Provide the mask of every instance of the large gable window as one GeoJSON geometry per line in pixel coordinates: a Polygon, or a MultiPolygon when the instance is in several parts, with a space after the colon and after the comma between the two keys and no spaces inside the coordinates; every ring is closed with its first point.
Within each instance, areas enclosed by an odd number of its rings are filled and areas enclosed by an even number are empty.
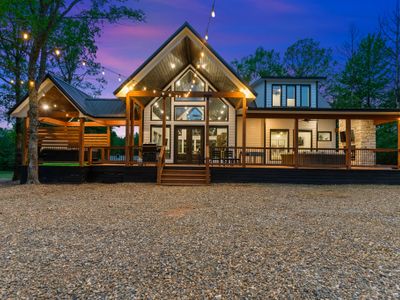
{"type": "Polygon", "coordinates": [[[228,107],[221,99],[215,98],[211,98],[209,101],[209,120],[212,121],[228,121],[228,107]]]}
{"type": "MultiPolygon", "coordinates": [[[[162,120],[164,111],[163,112],[163,107],[162,98],[159,98],[151,107],[151,120],[162,120]]],[[[166,98],[166,120],[170,120],[171,112],[171,100],[168,96],[168,98],[166,98]]]]}
{"type": "MultiPolygon", "coordinates": [[[[200,79],[198,75],[191,70],[190,70],[184,74],[181,78],[176,81],[174,85],[175,89],[175,91],[190,92],[190,91],[195,92],[204,92],[205,90],[205,85],[204,81],[200,79]]],[[[176,100],[189,101],[201,101],[204,99],[201,97],[183,98],[176,97],[176,100]]]]}

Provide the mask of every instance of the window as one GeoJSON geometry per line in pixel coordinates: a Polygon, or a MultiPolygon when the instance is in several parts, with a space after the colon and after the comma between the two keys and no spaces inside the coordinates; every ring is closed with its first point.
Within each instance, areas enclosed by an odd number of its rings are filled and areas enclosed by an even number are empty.
{"type": "Polygon", "coordinates": [[[273,85],[272,88],[272,106],[281,106],[282,94],[282,86],[280,85],[273,85]]]}
{"type": "MultiPolygon", "coordinates": [[[[205,91],[205,85],[204,81],[201,80],[198,75],[191,70],[190,70],[186,73],[179,79],[175,82],[175,91],[181,91],[186,92],[193,91],[205,91]]],[[[183,98],[176,97],[176,100],[187,101],[201,101],[205,100],[201,97],[187,98],[183,98]]]]}
{"type": "Polygon", "coordinates": [[[312,131],[310,130],[299,130],[298,135],[298,147],[301,149],[310,149],[311,151],[312,145],[312,131]]]}
{"type": "MultiPolygon", "coordinates": [[[[157,144],[157,146],[162,146],[162,126],[156,126],[152,125],[151,128],[151,135],[150,140],[151,138],[151,143],[157,144]]],[[[170,144],[170,126],[167,126],[166,129],[166,137],[167,141],[166,154],[166,158],[170,159],[169,158],[171,157],[170,144]]]]}
{"type": "Polygon", "coordinates": [[[289,107],[295,107],[296,105],[296,86],[294,85],[287,85],[286,88],[286,106],[289,107]]]}
{"type": "Polygon", "coordinates": [[[302,85],[301,88],[301,106],[305,107],[309,107],[310,105],[310,93],[311,87],[308,85],[302,85]]]}
{"type": "Polygon", "coordinates": [[[175,106],[175,120],[178,121],[203,121],[205,120],[204,113],[204,107],[202,106],[175,106]]]}
{"type": "MultiPolygon", "coordinates": [[[[162,98],[160,98],[152,105],[151,110],[151,120],[162,120],[163,116],[163,107],[162,98]]],[[[166,120],[170,120],[171,112],[171,100],[168,96],[168,98],[166,98],[166,120]]]]}
{"type": "Polygon", "coordinates": [[[228,128],[226,127],[210,127],[209,132],[209,142],[210,148],[217,147],[227,147],[228,145],[228,128]]]}
{"type": "Polygon", "coordinates": [[[221,99],[215,98],[211,98],[209,101],[209,120],[212,121],[228,121],[228,111],[229,111],[228,107],[221,99]]]}
{"type": "Polygon", "coordinates": [[[286,153],[288,152],[289,144],[289,130],[285,129],[271,129],[270,132],[270,142],[271,148],[278,148],[276,149],[271,149],[270,155],[270,159],[273,160],[280,160],[282,159],[281,155],[286,153]]]}

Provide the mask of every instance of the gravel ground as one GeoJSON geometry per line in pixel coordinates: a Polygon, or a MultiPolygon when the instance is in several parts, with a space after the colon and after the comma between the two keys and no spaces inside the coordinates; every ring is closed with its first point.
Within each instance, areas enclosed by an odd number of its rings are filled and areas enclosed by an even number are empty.
{"type": "Polygon", "coordinates": [[[0,186],[0,298],[85,298],[193,299],[280,298],[288,299],[377,298],[400,299],[400,187],[386,186],[215,185],[208,187],[164,187],[151,184],[114,184],[18,186],[8,184],[0,186]]]}

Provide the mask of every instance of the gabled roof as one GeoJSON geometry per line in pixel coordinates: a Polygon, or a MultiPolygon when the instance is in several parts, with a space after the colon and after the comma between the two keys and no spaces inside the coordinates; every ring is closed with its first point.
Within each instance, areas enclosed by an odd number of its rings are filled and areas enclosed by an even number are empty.
{"type": "Polygon", "coordinates": [[[196,67],[197,71],[210,82],[220,91],[230,91],[243,89],[249,91],[249,99],[255,98],[256,94],[239,76],[235,71],[208,43],[204,43],[201,36],[197,33],[189,23],[185,22],[182,26],[163,43],[159,49],[158,49],[117,88],[113,93],[118,97],[123,97],[126,92],[122,89],[131,84],[135,84],[135,89],[140,89],[144,88],[161,90],[178,74],[189,65],[196,67]],[[174,64],[174,68],[169,67],[174,64]],[[202,52],[206,55],[201,56],[202,52]]]}
{"type": "MultiPolygon", "coordinates": [[[[45,78],[42,83],[43,84],[46,80],[50,80],[71,103],[83,114],[90,117],[97,118],[110,118],[125,117],[125,102],[120,100],[116,98],[112,99],[106,99],[94,98],[79,89],[68,83],[64,81],[56,75],[51,74],[47,74],[45,78]]],[[[24,105],[28,105],[28,94],[24,100],[11,109],[9,113],[11,115],[20,107],[24,105]]]]}

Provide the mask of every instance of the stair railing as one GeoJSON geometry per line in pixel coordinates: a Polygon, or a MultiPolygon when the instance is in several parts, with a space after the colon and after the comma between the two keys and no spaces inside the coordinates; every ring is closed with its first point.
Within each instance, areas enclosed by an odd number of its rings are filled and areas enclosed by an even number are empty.
{"type": "Polygon", "coordinates": [[[160,152],[158,159],[157,166],[157,183],[160,184],[161,184],[161,181],[163,169],[165,165],[165,146],[162,146],[160,152]]]}

